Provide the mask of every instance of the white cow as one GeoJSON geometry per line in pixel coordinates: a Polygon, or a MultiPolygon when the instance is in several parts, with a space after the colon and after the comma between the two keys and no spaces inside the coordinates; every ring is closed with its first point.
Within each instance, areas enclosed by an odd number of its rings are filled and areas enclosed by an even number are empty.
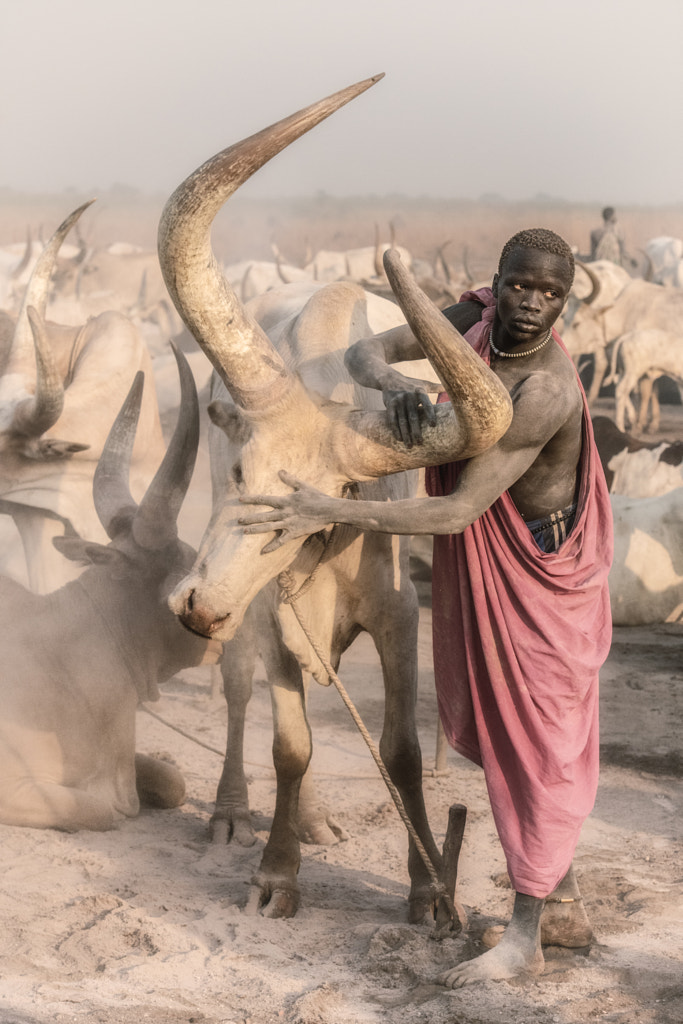
{"type": "Polygon", "coordinates": [[[576,278],[568,299],[561,322],[557,328],[576,366],[580,369],[585,357],[592,357],[594,369],[590,387],[587,394],[589,405],[597,399],[608,367],[607,346],[612,339],[607,337],[603,324],[604,313],[616,302],[617,297],[632,280],[628,272],[610,260],[599,260],[589,263],[577,262],[576,278]],[[579,332],[575,326],[577,320],[583,324],[579,332]]]}
{"type": "MultiPolygon", "coordinates": [[[[143,370],[151,382],[152,364],[148,350],[132,323],[119,313],[105,312],[78,326],[43,325],[51,276],[61,242],[88,204],[84,204],[64,221],[43,251],[33,271],[17,318],[0,317],[0,496],[33,507],[43,508],[70,520],[78,533],[95,541],[106,540],[92,501],[93,476],[106,436],[137,371],[143,370]],[[29,307],[35,308],[41,325],[34,336],[29,323],[29,307]]],[[[46,593],[78,574],[77,567],[69,568],[50,541],[64,530],[59,521],[30,513],[15,518],[25,553],[25,576],[16,565],[13,571],[36,592],[46,593]]],[[[145,391],[131,469],[131,490],[137,500],[145,491],[165,450],[154,388],[145,391]]],[[[4,541],[16,536],[3,529],[4,541]]]]}
{"type": "Polygon", "coordinates": [[[683,621],[683,486],[659,496],[641,499],[615,495],[611,498],[614,521],[614,558],[609,577],[609,583],[613,623],[618,626],[630,626],[683,621]]]}
{"type": "MultiPolygon", "coordinates": [[[[341,528],[264,553],[262,537],[245,535],[237,522],[242,510],[233,493],[284,493],[278,471],[284,467],[332,495],[353,494],[355,481],[368,482],[378,498],[408,494],[406,471],[483,451],[504,433],[511,419],[511,402],[503,386],[395,261],[389,264],[398,280],[407,317],[457,406],[442,403],[421,447],[408,448],[394,438],[379,394],[356,385],[345,370],[343,359],[347,345],[370,333],[367,295],[354,283],[343,282],[316,289],[305,303],[291,291],[264,294],[253,314],[245,310],[222,277],[210,247],[211,221],[234,190],[278,151],[378,80],[372,78],[324,100],[207,161],[168,201],[159,228],[159,257],[169,291],[180,314],[215,367],[232,401],[214,407],[214,419],[231,434],[230,458],[215,482],[216,506],[193,571],[175,588],[169,604],[191,630],[225,640],[234,640],[250,604],[261,590],[270,615],[270,627],[258,639],[266,647],[274,710],[277,798],[272,828],[255,884],[255,900],[277,916],[292,915],[298,903],[299,838],[295,826],[299,788],[311,756],[311,739],[306,717],[302,669],[324,675],[299,633],[290,608],[269,585],[285,571],[297,591],[301,583],[304,614],[315,611],[314,629],[334,666],[359,631],[366,630],[373,636],[382,663],[386,694],[385,724],[380,747],[387,767],[433,865],[441,862],[428,826],[421,789],[421,759],[415,724],[417,598],[409,577],[407,540],[341,528]]],[[[429,872],[410,844],[411,914],[420,920],[430,902],[429,872]]]]}
{"type": "Polygon", "coordinates": [[[668,289],[640,279],[632,279],[616,295],[603,298],[600,280],[596,277],[596,291],[592,302],[584,302],[576,310],[572,318],[565,321],[562,333],[563,340],[571,353],[593,346],[597,350],[601,345],[603,353],[606,346],[628,332],[653,328],[680,334],[683,321],[683,289],[668,289]]]}
{"type": "Polygon", "coordinates": [[[653,387],[654,381],[663,376],[671,377],[677,384],[683,400],[683,324],[678,331],[669,331],[656,328],[646,328],[629,331],[617,339],[612,349],[611,372],[606,382],[615,382],[615,418],[618,429],[623,430],[629,425],[641,432],[648,430],[655,432],[659,430],[660,414],[659,402],[653,387]],[[640,407],[637,414],[630,396],[636,389],[640,389],[640,407]],[[622,367],[618,373],[619,361],[622,367]]]}
{"type": "Polygon", "coordinates": [[[94,481],[94,499],[103,527],[111,541],[106,547],[70,533],[54,541],[63,554],[91,566],[79,578],[47,596],[34,594],[12,581],[0,576],[3,631],[0,643],[0,823],[67,830],[112,828],[122,817],[136,815],[141,801],[156,807],[175,807],[184,799],[184,780],[172,765],[135,752],[135,718],[138,701],[158,699],[158,685],[181,669],[217,657],[211,643],[184,630],[165,603],[170,584],[191,566],[195,551],[177,539],[176,519],[192,474],[199,432],[197,398],[189,366],[179,358],[183,397],[176,431],[158,473],[138,506],[130,495],[128,473],[145,376],[138,372],[127,398],[110,431],[94,481]]]}
{"type": "Polygon", "coordinates": [[[612,419],[604,416],[593,417],[594,436],[610,493],[639,498],[660,495],[683,485],[683,441],[666,441],[659,443],[642,441],[618,429],[612,419]]]}
{"type": "Polygon", "coordinates": [[[660,236],[647,242],[645,248],[645,252],[649,262],[648,281],[667,287],[683,287],[683,243],[681,239],[669,236],[660,236]]]}

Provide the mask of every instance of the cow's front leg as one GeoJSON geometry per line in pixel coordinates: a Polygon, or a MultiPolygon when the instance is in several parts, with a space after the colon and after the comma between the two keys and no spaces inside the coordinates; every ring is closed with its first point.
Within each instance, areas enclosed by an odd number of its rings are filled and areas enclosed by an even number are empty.
{"type": "Polygon", "coordinates": [[[250,815],[247,780],[244,769],[244,734],[247,707],[252,693],[252,684],[257,656],[257,638],[253,611],[249,608],[242,625],[232,641],[225,644],[221,664],[224,693],[228,711],[228,723],[226,749],[223,768],[216,795],[215,809],[210,821],[210,834],[213,842],[225,844],[233,840],[244,847],[253,845],[256,837],[250,815]]]}
{"type": "Polygon", "coordinates": [[[608,362],[605,350],[602,346],[598,346],[593,353],[594,357],[594,372],[587,398],[590,407],[597,401],[608,366],[608,362]]]}
{"type": "Polygon", "coordinates": [[[256,913],[261,908],[265,916],[278,918],[295,916],[299,904],[299,891],[297,878],[300,862],[300,847],[297,826],[298,803],[301,781],[310,761],[312,750],[311,735],[306,715],[304,690],[301,670],[294,656],[282,646],[276,653],[272,646],[264,656],[271,686],[274,728],[273,759],[276,776],[276,803],[270,835],[265,847],[259,870],[252,880],[254,886],[248,904],[248,912],[256,913]]]}

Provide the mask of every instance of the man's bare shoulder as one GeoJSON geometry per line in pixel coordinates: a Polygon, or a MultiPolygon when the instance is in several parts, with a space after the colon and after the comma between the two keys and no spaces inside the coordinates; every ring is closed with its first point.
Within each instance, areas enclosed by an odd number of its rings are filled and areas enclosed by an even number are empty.
{"type": "Polygon", "coordinates": [[[514,410],[513,419],[508,435],[508,442],[523,441],[525,445],[543,445],[564,428],[580,430],[583,402],[581,393],[575,374],[543,368],[534,370],[514,383],[510,390],[514,410]]]}

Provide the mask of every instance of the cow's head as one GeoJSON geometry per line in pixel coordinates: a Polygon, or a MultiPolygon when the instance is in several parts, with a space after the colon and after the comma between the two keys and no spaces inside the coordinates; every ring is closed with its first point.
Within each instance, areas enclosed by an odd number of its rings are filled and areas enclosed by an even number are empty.
{"type": "MultiPolygon", "coordinates": [[[[154,696],[154,680],[164,681],[182,668],[217,659],[221,648],[183,630],[166,603],[173,588],[191,569],[197,552],[178,537],[177,518],[193,473],[199,437],[198,401],[192,372],[183,353],[174,348],[181,384],[181,399],[177,425],[162,462],[139,504],[132,497],[129,484],[130,465],[144,386],[144,373],[139,370],[106,440],[93,480],[93,497],[97,514],[111,542],[107,545],[90,542],[71,531],[53,539],[54,546],[69,559],[98,568],[80,577],[80,585],[85,586],[96,605],[100,594],[121,587],[121,615],[136,626],[128,631],[128,636],[145,636],[145,642],[132,659],[146,669],[140,674],[141,685],[150,686],[154,696]]],[[[127,632],[117,621],[109,625],[115,635],[118,628],[125,644],[127,632]]]]}
{"type": "Polygon", "coordinates": [[[306,349],[310,361],[324,360],[329,372],[343,372],[341,355],[350,343],[370,335],[362,289],[344,282],[315,293],[295,317],[259,319],[268,325],[268,335],[243,305],[223,277],[210,246],[211,223],[229,196],[273,155],[378,80],[370,79],[344,90],[231,147],[205,163],[179,187],[167,203],[159,226],[159,256],[166,283],[178,312],[211,361],[235,404],[232,412],[213,406],[214,419],[232,439],[224,480],[213,484],[218,499],[193,571],[174,591],[169,604],[190,629],[222,639],[231,638],[254,594],[296,558],[304,542],[298,539],[264,555],[264,537],[245,536],[236,520],[246,511],[237,494],[278,494],[288,490],[277,474],[284,469],[331,495],[341,495],[349,484],[476,454],[497,441],[511,421],[511,402],[503,385],[419,289],[395,252],[385,257],[386,270],[406,318],[454,404],[438,406],[436,427],[427,430],[423,445],[411,449],[394,439],[384,411],[363,411],[346,402],[326,400],[306,384],[306,373],[281,353],[306,349]],[[283,341],[278,350],[271,339],[280,331],[283,341]]]}

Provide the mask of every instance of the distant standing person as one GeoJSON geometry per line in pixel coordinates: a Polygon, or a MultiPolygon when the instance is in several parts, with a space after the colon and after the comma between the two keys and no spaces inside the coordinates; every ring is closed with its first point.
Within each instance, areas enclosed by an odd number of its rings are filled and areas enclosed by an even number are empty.
{"type": "Polygon", "coordinates": [[[613,207],[608,206],[602,210],[603,225],[591,231],[590,239],[591,245],[590,261],[602,259],[609,260],[620,266],[625,266],[629,261],[625,251],[623,236],[613,207]]]}

